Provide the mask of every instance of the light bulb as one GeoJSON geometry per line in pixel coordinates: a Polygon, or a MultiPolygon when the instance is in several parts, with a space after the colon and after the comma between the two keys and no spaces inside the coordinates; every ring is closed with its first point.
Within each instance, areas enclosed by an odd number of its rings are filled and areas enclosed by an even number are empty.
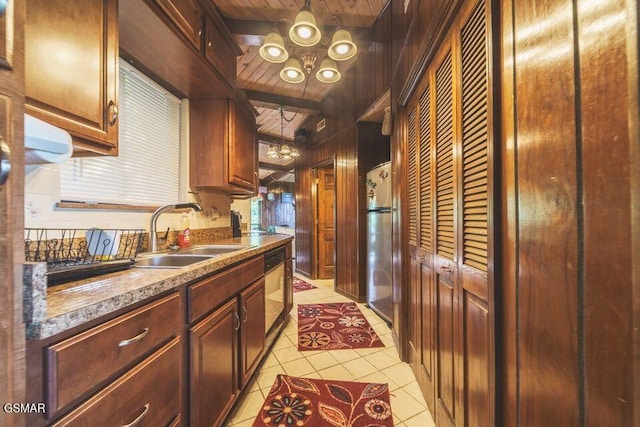
{"type": "Polygon", "coordinates": [[[296,70],[290,69],[286,71],[287,76],[289,76],[291,78],[296,78],[299,74],[296,70]]]}
{"type": "Polygon", "coordinates": [[[310,38],[312,34],[312,29],[306,25],[302,25],[302,26],[297,27],[296,31],[299,37],[306,39],[310,38]]]}
{"type": "Polygon", "coordinates": [[[337,53],[343,55],[349,51],[350,46],[344,43],[337,45],[335,49],[337,53]]]}
{"type": "Polygon", "coordinates": [[[328,79],[332,78],[335,76],[335,72],[331,70],[323,70],[322,73],[323,77],[327,78],[328,79]]]}
{"type": "Polygon", "coordinates": [[[267,49],[268,54],[272,56],[273,57],[277,57],[281,55],[282,51],[282,50],[277,47],[274,47],[272,46],[267,49]]]}

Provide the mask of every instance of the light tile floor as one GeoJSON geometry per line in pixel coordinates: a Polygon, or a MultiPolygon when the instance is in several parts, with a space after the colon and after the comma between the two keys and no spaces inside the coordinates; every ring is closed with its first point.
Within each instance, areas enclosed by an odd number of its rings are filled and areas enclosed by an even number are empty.
{"type": "Polygon", "coordinates": [[[349,302],[349,300],[333,291],[333,280],[319,280],[313,281],[300,276],[300,278],[319,287],[294,294],[294,307],[291,313],[292,318],[274,345],[272,351],[256,374],[255,380],[238,405],[225,427],[251,427],[278,373],[310,378],[385,383],[389,384],[392,411],[395,425],[401,427],[436,427],[420,391],[414,375],[408,364],[401,362],[394,346],[389,327],[372,311],[363,304],[357,304],[385,345],[381,348],[357,350],[308,351],[300,353],[297,349],[297,303],[349,302]]]}

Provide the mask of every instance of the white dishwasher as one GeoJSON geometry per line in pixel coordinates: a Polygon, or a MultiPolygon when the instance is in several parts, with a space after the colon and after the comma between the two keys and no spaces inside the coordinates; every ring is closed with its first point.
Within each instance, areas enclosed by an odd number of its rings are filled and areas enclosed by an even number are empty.
{"type": "Polygon", "coordinates": [[[285,262],[286,255],[285,248],[281,247],[265,253],[264,261],[265,269],[265,336],[269,332],[275,322],[284,310],[285,282],[285,262]]]}

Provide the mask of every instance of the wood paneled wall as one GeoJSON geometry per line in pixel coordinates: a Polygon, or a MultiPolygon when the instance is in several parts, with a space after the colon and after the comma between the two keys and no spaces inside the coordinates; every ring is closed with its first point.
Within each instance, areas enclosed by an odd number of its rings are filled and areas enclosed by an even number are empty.
{"type": "Polygon", "coordinates": [[[502,49],[503,199],[502,318],[500,362],[502,386],[503,425],[639,425],[638,277],[634,277],[633,266],[638,264],[638,218],[632,218],[634,197],[637,209],[638,184],[631,179],[638,170],[638,130],[638,3],[634,0],[613,0],[606,2],[551,0],[532,2],[501,1],[503,30],[502,49]]]}
{"type": "Polygon", "coordinates": [[[266,230],[270,226],[280,226],[295,227],[295,205],[292,203],[281,203],[282,193],[291,193],[295,198],[294,191],[295,184],[287,182],[275,182],[267,186],[268,191],[274,193],[276,197],[274,201],[269,201],[265,199],[262,203],[261,227],[266,230]]]}
{"type": "Polygon", "coordinates": [[[367,110],[371,103],[384,94],[389,87],[390,77],[390,48],[387,40],[390,33],[390,10],[388,7],[374,26],[375,40],[366,52],[362,53],[355,66],[347,72],[323,101],[324,117],[310,117],[303,126],[308,132],[301,157],[296,161],[296,271],[314,277],[313,218],[311,192],[312,168],[330,161],[334,162],[336,177],[336,269],[335,286],[337,291],[355,300],[362,301],[366,298],[365,256],[366,224],[364,181],[367,168],[389,159],[389,138],[381,135],[379,124],[359,123],[358,118],[367,110]],[[318,132],[316,125],[321,118],[326,120],[326,127],[318,132]]]}

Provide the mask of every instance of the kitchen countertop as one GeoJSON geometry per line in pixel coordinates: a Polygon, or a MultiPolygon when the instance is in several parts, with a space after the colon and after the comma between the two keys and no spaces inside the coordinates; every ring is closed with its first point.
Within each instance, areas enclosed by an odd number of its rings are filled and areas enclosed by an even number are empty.
{"type": "Polygon", "coordinates": [[[42,286],[42,273],[32,275],[36,278],[28,289],[25,289],[25,304],[30,305],[25,310],[27,320],[26,331],[27,339],[34,340],[47,338],[108,314],[216,272],[228,266],[283,245],[292,240],[292,236],[276,234],[225,239],[216,241],[210,244],[235,244],[257,246],[255,247],[226,254],[183,268],[136,268],[73,282],[49,288],[42,286]]]}

